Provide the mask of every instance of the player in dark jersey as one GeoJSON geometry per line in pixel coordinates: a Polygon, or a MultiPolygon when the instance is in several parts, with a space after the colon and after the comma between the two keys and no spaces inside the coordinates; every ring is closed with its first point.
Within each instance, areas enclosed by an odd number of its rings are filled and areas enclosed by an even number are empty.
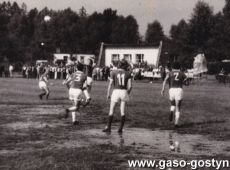
{"type": "Polygon", "coordinates": [[[87,78],[86,74],[83,73],[83,68],[84,68],[83,64],[79,63],[78,62],[77,67],[78,71],[75,72],[63,83],[66,84],[70,83],[69,95],[69,99],[73,102],[73,106],[67,109],[66,110],[65,118],[67,118],[69,112],[72,112],[72,119],[73,125],[77,125],[79,122],[76,118],[76,114],[80,115],[79,114],[79,112],[78,112],[81,99],[82,91],[85,85],[87,78]]]}
{"type": "Polygon", "coordinates": [[[110,99],[110,91],[112,86],[113,86],[113,90],[111,98],[110,109],[109,113],[108,124],[104,130],[102,131],[105,132],[111,132],[111,125],[113,118],[114,110],[117,103],[120,102],[121,119],[120,126],[118,130],[119,133],[122,133],[123,128],[125,121],[125,105],[129,100],[129,95],[132,89],[132,83],[131,72],[127,70],[129,66],[128,62],[125,60],[123,60],[118,63],[118,69],[116,69],[111,72],[109,85],[108,87],[107,98],[110,99]]]}
{"type": "Polygon", "coordinates": [[[46,99],[48,99],[50,92],[50,91],[47,84],[48,82],[48,74],[45,69],[44,69],[40,71],[39,83],[39,87],[42,91],[42,92],[39,96],[39,97],[42,101],[42,97],[45,95],[46,95],[46,99]]]}
{"type": "Polygon", "coordinates": [[[86,65],[84,67],[84,71],[83,71],[87,76],[87,81],[86,86],[83,90],[84,93],[86,98],[86,101],[84,105],[85,106],[89,104],[91,100],[91,95],[90,95],[92,87],[93,79],[92,80],[93,68],[93,63],[92,59],[88,59],[86,65]]]}
{"type": "Polygon", "coordinates": [[[163,83],[162,92],[161,90],[162,97],[164,94],[165,86],[168,81],[169,85],[169,98],[171,103],[169,120],[172,121],[174,113],[175,113],[175,127],[179,127],[178,126],[180,115],[180,110],[183,97],[183,85],[187,78],[185,74],[180,70],[180,65],[177,63],[176,62],[173,66],[173,67],[175,70],[169,69],[169,71],[167,74],[163,83]]]}

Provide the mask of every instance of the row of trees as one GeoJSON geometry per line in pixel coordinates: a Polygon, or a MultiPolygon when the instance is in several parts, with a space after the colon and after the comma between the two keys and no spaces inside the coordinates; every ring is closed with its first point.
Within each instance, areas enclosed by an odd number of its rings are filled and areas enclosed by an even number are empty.
{"type": "Polygon", "coordinates": [[[175,57],[179,60],[191,65],[193,60],[194,55],[199,52],[204,52],[208,60],[214,62],[218,62],[224,59],[230,59],[230,0],[225,0],[225,5],[222,11],[221,11],[216,14],[213,13],[213,8],[209,6],[206,2],[202,1],[198,1],[188,22],[183,19],[177,24],[171,27],[169,40],[166,42],[169,42],[167,48],[169,54],[175,57]]]}
{"type": "Polygon", "coordinates": [[[206,2],[198,1],[189,20],[185,21],[183,18],[178,24],[171,26],[170,35],[166,36],[163,31],[163,28],[159,21],[155,21],[149,24],[145,35],[145,39],[141,38],[138,31],[138,25],[136,20],[132,15],[125,17],[117,14],[117,12],[111,9],[107,9],[100,13],[95,12],[89,16],[83,6],[78,12],[73,11],[69,8],[56,11],[45,8],[40,11],[35,8],[28,11],[25,4],[19,5],[15,2],[11,3],[7,2],[0,3],[0,60],[2,60],[3,56],[7,56],[11,61],[32,61],[43,58],[49,58],[53,52],[57,49],[64,53],[91,53],[98,54],[101,42],[110,43],[125,43],[129,44],[148,43],[158,45],[159,41],[163,40],[164,47],[161,58],[162,64],[170,60],[178,60],[188,64],[192,63],[194,55],[199,51],[203,51],[206,55],[209,61],[221,60],[226,58],[230,58],[230,0],[225,0],[226,4],[221,12],[214,14],[213,9],[206,2]],[[43,20],[45,16],[50,16],[52,20],[48,21],[43,20]]]}
{"type": "Polygon", "coordinates": [[[45,8],[39,11],[35,8],[27,11],[25,3],[20,8],[17,3],[4,2],[0,4],[0,61],[6,56],[12,61],[33,61],[37,59],[48,59],[57,49],[63,53],[92,53],[97,54],[99,50],[101,42],[112,43],[120,43],[135,44],[139,42],[139,38],[138,25],[136,19],[131,15],[126,17],[117,15],[117,12],[111,9],[107,9],[102,13],[95,12],[89,16],[83,6],[78,12],[73,11],[69,8],[56,11],[45,8]],[[44,20],[44,16],[49,16],[51,20],[44,20]]]}

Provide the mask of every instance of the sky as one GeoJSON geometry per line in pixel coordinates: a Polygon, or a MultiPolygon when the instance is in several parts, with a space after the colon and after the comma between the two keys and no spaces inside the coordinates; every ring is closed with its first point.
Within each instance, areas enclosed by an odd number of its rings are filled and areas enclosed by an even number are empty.
{"type": "MultiPolygon", "coordinates": [[[[108,8],[112,8],[113,10],[117,10],[118,15],[125,15],[123,16],[133,15],[136,19],[138,23],[139,27],[139,32],[143,37],[145,33],[147,28],[148,23],[152,23],[154,20],[158,20],[162,25],[164,29],[164,33],[169,36],[169,31],[172,24],[176,24],[182,19],[188,20],[191,16],[194,7],[198,0],[15,0],[19,4],[26,3],[28,10],[35,7],[39,9],[39,10],[47,6],[49,9],[53,9],[55,10],[60,9],[64,9],[69,7],[73,10],[78,12],[81,7],[84,6],[88,14],[91,14],[96,11],[99,12],[103,12],[104,9],[108,8]]],[[[225,3],[225,0],[202,0],[210,4],[211,7],[213,7],[215,13],[221,11],[225,3]]],[[[1,3],[4,0],[0,0],[1,3]]],[[[9,0],[12,2],[13,0],[9,0]]]]}

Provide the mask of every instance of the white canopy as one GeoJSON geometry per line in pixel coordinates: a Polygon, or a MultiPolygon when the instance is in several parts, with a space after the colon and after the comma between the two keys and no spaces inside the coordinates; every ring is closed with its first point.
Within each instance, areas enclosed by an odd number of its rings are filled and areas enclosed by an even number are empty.
{"type": "Polygon", "coordinates": [[[230,61],[229,59],[226,59],[221,61],[224,63],[229,63],[230,61]]]}
{"type": "Polygon", "coordinates": [[[207,66],[207,62],[204,54],[200,53],[202,54],[198,54],[194,59],[193,67],[194,73],[195,74],[197,74],[204,73],[208,71],[207,66]]]}

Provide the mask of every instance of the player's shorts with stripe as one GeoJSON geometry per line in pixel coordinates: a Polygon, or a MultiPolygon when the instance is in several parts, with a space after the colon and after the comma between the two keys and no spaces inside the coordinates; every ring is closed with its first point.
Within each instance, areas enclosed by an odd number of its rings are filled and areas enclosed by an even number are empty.
{"type": "Polygon", "coordinates": [[[183,89],[181,88],[170,88],[169,91],[169,97],[170,101],[176,100],[179,101],[177,100],[182,100],[183,98],[183,89]]]}
{"type": "Polygon", "coordinates": [[[92,77],[87,77],[87,84],[88,86],[92,86],[93,82],[93,81],[92,77]]]}
{"type": "Polygon", "coordinates": [[[127,90],[123,89],[114,89],[111,96],[111,101],[116,102],[122,101],[127,102],[129,101],[129,96],[127,90]]]}
{"type": "Polygon", "coordinates": [[[81,97],[82,93],[82,90],[80,89],[74,88],[70,88],[69,91],[69,99],[73,101],[79,101],[81,97]]]}
{"type": "Polygon", "coordinates": [[[39,81],[39,88],[42,89],[46,89],[47,88],[47,84],[43,81],[39,81]]]}

